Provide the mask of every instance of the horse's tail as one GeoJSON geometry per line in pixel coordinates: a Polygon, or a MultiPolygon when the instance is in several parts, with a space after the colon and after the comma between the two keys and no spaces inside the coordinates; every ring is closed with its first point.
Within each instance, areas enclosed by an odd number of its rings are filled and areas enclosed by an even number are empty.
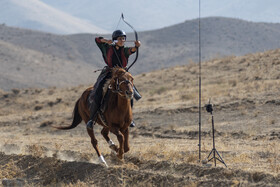
{"type": "Polygon", "coordinates": [[[82,118],[79,113],[78,107],[80,100],[80,99],[76,102],[73,112],[73,120],[71,125],[70,126],[62,127],[53,127],[61,130],[67,130],[72,129],[76,127],[81,123],[82,119],[82,118]]]}

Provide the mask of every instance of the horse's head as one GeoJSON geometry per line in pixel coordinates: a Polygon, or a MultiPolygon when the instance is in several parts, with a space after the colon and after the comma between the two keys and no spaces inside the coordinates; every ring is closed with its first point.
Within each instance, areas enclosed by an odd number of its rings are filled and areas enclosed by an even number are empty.
{"type": "Polygon", "coordinates": [[[127,98],[128,99],[132,99],[133,97],[133,78],[131,74],[122,68],[117,67],[112,69],[112,78],[110,82],[110,86],[109,86],[112,91],[119,94],[120,95],[127,98]]]}

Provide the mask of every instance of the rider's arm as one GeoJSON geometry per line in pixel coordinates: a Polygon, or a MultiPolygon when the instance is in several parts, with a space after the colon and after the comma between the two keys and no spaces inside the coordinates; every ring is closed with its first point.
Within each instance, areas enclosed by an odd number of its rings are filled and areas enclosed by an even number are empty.
{"type": "Polygon", "coordinates": [[[109,40],[102,37],[97,37],[96,40],[97,43],[103,43],[112,44],[112,40],[109,40]]]}
{"type": "Polygon", "coordinates": [[[135,53],[138,49],[139,46],[140,48],[141,42],[137,40],[138,41],[133,42],[135,43],[135,47],[125,47],[124,49],[126,58],[127,57],[128,58],[131,54],[135,53]]]}
{"type": "Polygon", "coordinates": [[[137,48],[141,46],[141,42],[137,40],[136,42],[135,40],[135,47],[132,47],[131,49],[132,54],[133,53],[137,51],[137,48]]]}

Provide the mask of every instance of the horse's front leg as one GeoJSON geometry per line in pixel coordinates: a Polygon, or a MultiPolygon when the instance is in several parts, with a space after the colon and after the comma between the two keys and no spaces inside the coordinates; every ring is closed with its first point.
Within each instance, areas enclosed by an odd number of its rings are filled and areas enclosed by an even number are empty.
{"type": "MultiPolygon", "coordinates": [[[[116,135],[119,142],[119,147],[118,151],[117,156],[119,159],[123,159],[124,149],[124,136],[121,132],[119,128],[113,127],[112,129],[111,127],[111,132],[115,134],[116,135]]],[[[116,126],[118,125],[114,125],[112,126],[116,126]]]]}
{"type": "Polygon", "coordinates": [[[109,128],[105,127],[104,127],[101,132],[101,133],[109,145],[110,148],[117,153],[118,152],[118,148],[114,143],[109,137],[109,128]]]}
{"type": "Polygon", "coordinates": [[[123,131],[122,132],[124,136],[124,153],[128,152],[130,150],[129,145],[129,129],[128,128],[123,131]]]}
{"type": "Polygon", "coordinates": [[[93,129],[91,129],[87,128],[88,135],[89,135],[91,139],[91,143],[95,150],[98,156],[101,163],[103,163],[107,168],[108,166],[98,147],[98,142],[94,135],[94,133],[93,129]]]}

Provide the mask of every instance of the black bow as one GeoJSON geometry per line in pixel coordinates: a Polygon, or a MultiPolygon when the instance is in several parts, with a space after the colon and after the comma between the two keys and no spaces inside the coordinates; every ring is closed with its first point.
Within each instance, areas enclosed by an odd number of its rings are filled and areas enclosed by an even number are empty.
{"type": "MultiPolygon", "coordinates": [[[[131,28],[133,29],[135,36],[136,41],[138,41],[138,36],[137,32],[132,25],[127,22],[124,18],[123,13],[122,13],[121,17],[124,22],[131,28]]],[[[136,52],[136,56],[134,60],[131,65],[127,68],[127,71],[132,67],[137,60],[138,58],[139,48],[137,48],[136,52]]]]}

